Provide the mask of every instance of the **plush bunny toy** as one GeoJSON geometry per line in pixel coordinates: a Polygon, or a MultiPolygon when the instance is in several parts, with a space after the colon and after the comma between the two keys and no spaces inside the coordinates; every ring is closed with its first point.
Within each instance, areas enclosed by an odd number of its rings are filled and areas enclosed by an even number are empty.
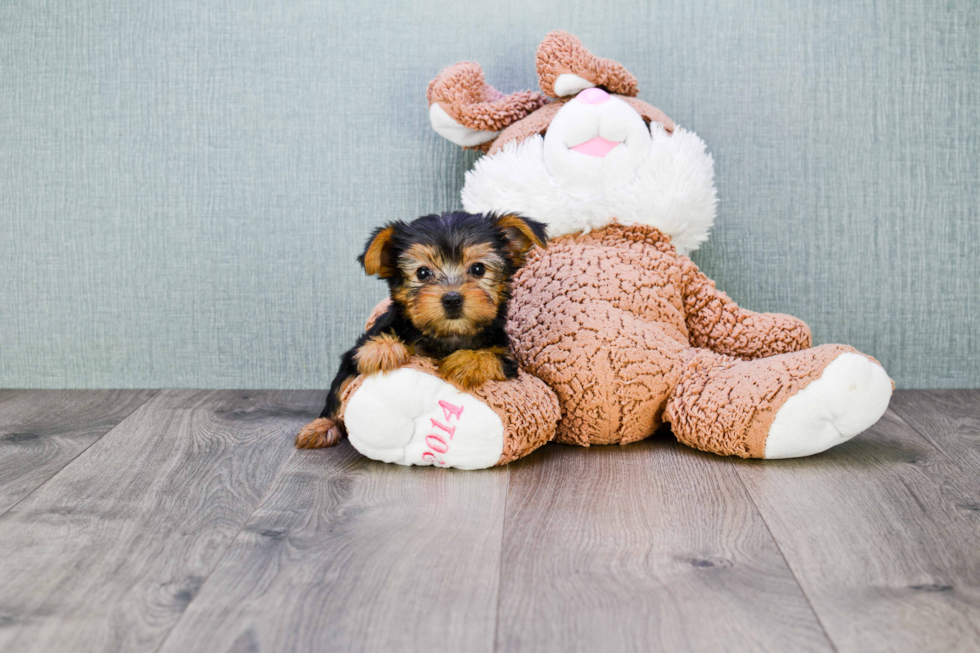
{"type": "Polygon", "coordinates": [[[539,46],[536,64],[542,93],[527,91],[505,96],[487,84],[477,63],[460,63],[443,70],[427,89],[432,127],[457,145],[487,152],[467,175],[461,203],[469,212],[515,212],[547,223],[551,246],[533,250],[514,280],[507,330],[522,370],[517,380],[490,383],[466,393],[437,377],[433,364],[420,358],[391,373],[358,378],[346,390],[344,419],[352,445],[366,456],[386,462],[474,469],[509,463],[551,440],[578,445],[629,443],[648,437],[666,421],[679,441],[707,452],[751,458],[805,457],[844,442],[874,424],[886,410],[893,386],[879,362],[844,345],[811,346],[808,325],[793,317],[742,310],[685,256],[707,238],[716,210],[712,159],[698,136],[676,125],[658,109],[636,98],[638,81],[618,63],[592,56],[572,34],[553,31],[539,46]]]}

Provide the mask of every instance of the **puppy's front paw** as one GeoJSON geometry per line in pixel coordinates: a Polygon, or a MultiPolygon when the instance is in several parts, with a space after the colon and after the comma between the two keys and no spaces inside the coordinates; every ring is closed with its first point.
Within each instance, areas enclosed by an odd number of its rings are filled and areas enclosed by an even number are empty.
{"type": "Polygon", "coordinates": [[[295,446],[300,449],[311,449],[335,446],[343,436],[343,430],[340,422],[326,418],[318,418],[304,427],[296,437],[295,446]]]}
{"type": "Polygon", "coordinates": [[[360,374],[369,375],[381,372],[390,372],[408,363],[411,356],[411,350],[396,336],[389,334],[381,334],[371,338],[358,349],[354,357],[360,374]]]}
{"type": "Polygon", "coordinates": [[[439,374],[446,380],[468,390],[478,387],[489,380],[504,381],[507,377],[498,352],[492,349],[484,350],[459,350],[440,360],[439,365],[439,374]]]}

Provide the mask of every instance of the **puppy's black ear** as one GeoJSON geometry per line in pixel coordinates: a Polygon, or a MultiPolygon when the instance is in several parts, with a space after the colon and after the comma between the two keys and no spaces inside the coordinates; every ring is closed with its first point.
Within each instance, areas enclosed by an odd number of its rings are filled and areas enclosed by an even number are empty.
{"type": "Polygon", "coordinates": [[[546,225],[540,222],[514,214],[491,216],[495,226],[503,232],[507,240],[507,249],[513,263],[517,267],[523,265],[527,253],[534,245],[545,249],[548,239],[546,225]]]}
{"type": "Polygon", "coordinates": [[[376,275],[383,279],[393,277],[397,270],[397,262],[394,250],[394,238],[396,231],[401,223],[393,222],[385,226],[376,229],[366,245],[365,251],[357,259],[361,264],[368,275],[376,275]]]}

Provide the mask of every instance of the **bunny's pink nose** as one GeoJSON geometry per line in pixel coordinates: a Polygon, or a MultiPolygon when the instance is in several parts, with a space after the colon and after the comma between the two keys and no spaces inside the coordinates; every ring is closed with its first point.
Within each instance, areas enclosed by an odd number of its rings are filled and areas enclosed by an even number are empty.
{"type": "Polygon", "coordinates": [[[577,95],[577,99],[589,104],[601,104],[607,101],[610,97],[608,93],[599,88],[592,87],[582,91],[577,95]]]}

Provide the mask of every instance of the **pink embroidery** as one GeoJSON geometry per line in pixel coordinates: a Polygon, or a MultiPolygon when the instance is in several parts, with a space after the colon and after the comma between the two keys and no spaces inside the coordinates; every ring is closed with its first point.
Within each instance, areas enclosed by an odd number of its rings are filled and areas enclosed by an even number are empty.
{"type": "Polygon", "coordinates": [[[431,434],[426,436],[425,441],[429,448],[437,453],[444,454],[449,451],[449,445],[441,436],[431,434]]]}
{"type": "MultiPolygon", "coordinates": [[[[422,455],[422,460],[438,466],[446,467],[446,462],[435,454],[444,454],[449,451],[450,445],[440,434],[433,432],[425,437],[425,442],[428,448],[422,455]]],[[[447,423],[454,419],[458,422],[465,407],[452,404],[441,399],[438,403],[442,409],[447,423]]],[[[450,441],[454,437],[456,426],[440,422],[430,417],[431,427],[440,429],[448,435],[450,441]]]]}
{"type": "Polygon", "coordinates": [[[455,416],[458,420],[464,410],[464,406],[457,406],[443,400],[438,402],[443,409],[445,417],[448,422],[451,418],[451,415],[455,416]]]}
{"type": "Polygon", "coordinates": [[[449,434],[450,439],[452,439],[455,431],[456,426],[450,427],[445,425],[441,423],[434,419],[430,418],[432,425],[439,428],[443,430],[449,434]]]}

